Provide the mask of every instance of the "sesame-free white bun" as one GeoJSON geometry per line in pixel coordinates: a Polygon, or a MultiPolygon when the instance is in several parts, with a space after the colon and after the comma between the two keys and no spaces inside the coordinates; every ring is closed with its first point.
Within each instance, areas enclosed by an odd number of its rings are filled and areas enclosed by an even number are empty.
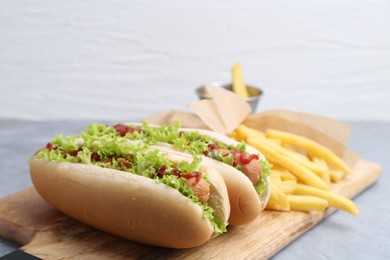
{"type": "MultiPolygon", "coordinates": [[[[213,159],[202,155],[202,160],[216,170],[224,180],[226,185],[231,209],[229,220],[229,225],[235,226],[236,225],[242,225],[253,221],[260,213],[262,209],[261,207],[261,203],[251,181],[241,172],[235,168],[222,162],[213,159]]],[[[161,151],[179,154],[191,158],[191,154],[187,154],[175,149],[172,145],[165,143],[157,143],[153,148],[157,147],[161,151]]]]}
{"type": "MultiPolygon", "coordinates": [[[[265,207],[270,197],[270,177],[266,179],[269,188],[266,191],[260,198],[255,189],[252,183],[246,175],[234,167],[208,157],[201,154],[203,161],[218,171],[218,172],[222,177],[228,190],[228,193],[231,209],[229,221],[229,225],[234,226],[246,224],[256,219],[265,207]]],[[[236,145],[240,143],[224,135],[209,130],[188,128],[180,128],[179,131],[188,132],[198,132],[202,135],[207,135],[211,137],[213,141],[220,142],[228,145],[236,145]]],[[[175,151],[179,154],[188,153],[185,151],[180,150],[167,143],[160,142],[155,145],[167,148],[169,152],[175,151]]],[[[265,156],[255,148],[246,144],[246,152],[250,154],[257,154],[259,159],[266,160],[265,156]]],[[[138,126],[142,126],[142,123],[124,123],[127,125],[138,126]]],[[[160,125],[149,124],[152,126],[159,127],[160,125]]]]}
{"type": "MultiPolygon", "coordinates": [[[[98,229],[134,241],[157,246],[173,248],[187,248],[199,246],[208,241],[213,235],[213,229],[208,219],[204,218],[201,207],[193,202],[178,191],[172,188],[145,177],[117,170],[90,165],[70,163],[49,162],[43,159],[35,159],[30,160],[30,174],[34,187],[43,199],[55,208],[69,216],[98,229]]],[[[220,175],[207,166],[202,166],[202,171],[207,174],[210,181],[210,192],[209,205],[215,209],[215,214],[224,221],[228,220],[230,209],[226,187],[224,182],[220,175]]],[[[169,160],[178,162],[187,159],[176,155],[168,155],[169,160]]]]}
{"type": "MultiPolygon", "coordinates": [[[[209,135],[215,141],[217,141],[225,144],[229,146],[230,145],[236,145],[240,143],[231,138],[226,136],[209,130],[199,129],[182,128],[181,131],[197,131],[202,135],[209,135]]],[[[263,210],[268,202],[270,195],[270,190],[271,192],[270,185],[270,178],[269,176],[266,180],[268,185],[268,189],[266,191],[262,196],[260,199],[261,205],[261,210],[263,210]]],[[[258,150],[250,145],[246,144],[246,148],[245,151],[250,154],[257,154],[261,160],[266,160],[265,156],[258,150]]],[[[228,180],[229,176],[226,175],[221,172],[226,183],[228,180]]],[[[231,186],[227,184],[228,189],[232,188],[231,186]]],[[[229,166],[233,169],[234,167],[229,166]]],[[[239,172],[243,175],[240,171],[236,171],[239,172]]],[[[245,208],[244,204],[242,206],[245,208]]]]}

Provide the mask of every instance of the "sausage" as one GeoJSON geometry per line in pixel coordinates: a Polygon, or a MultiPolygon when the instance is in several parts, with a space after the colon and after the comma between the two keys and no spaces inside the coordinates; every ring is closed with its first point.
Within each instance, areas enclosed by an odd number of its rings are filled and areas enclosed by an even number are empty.
{"type": "Polygon", "coordinates": [[[253,185],[257,184],[259,182],[262,172],[262,166],[259,160],[255,158],[249,160],[247,159],[251,157],[249,155],[247,158],[244,152],[236,152],[234,155],[234,159],[235,163],[241,166],[242,170],[243,173],[249,178],[253,185]],[[242,159],[246,158],[245,159],[245,160],[242,159]]]}
{"type": "Polygon", "coordinates": [[[187,179],[186,182],[187,187],[191,188],[196,196],[197,196],[202,204],[204,204],[208,201],[210,194],[210,189],[209,185],[204,179],[200,178],[199,181],[195,178],[197,177],[194,177],[187,179]]]}
{"type": "Polygon", "coordinates": [[[259,161],[260,160],[252,160],[250,163],[241,165],[242,169],[242,171],[251,181],[254,185],[258,183],[260,179],[262,171],[262,167],[259,161]]]}

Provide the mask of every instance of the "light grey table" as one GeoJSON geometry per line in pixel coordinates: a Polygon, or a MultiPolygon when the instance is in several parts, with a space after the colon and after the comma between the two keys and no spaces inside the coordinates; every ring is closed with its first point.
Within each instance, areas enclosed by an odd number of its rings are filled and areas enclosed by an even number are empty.
{"type": "MultiPolygon", "coordinates": [[[[360,215],[356,217],[343,212],[338,211],[296,240],[273,257],[275,259],[390,259],[390,178],[389,174],[390,164],[390,123],[378,122],[351,122],[353,128],[350,146],[365,159],[377,162],[383,167],[383,173],[378,182],[354,199],[360,210],[360,215]]],[[[28,160],[35,151],[44,145],[59,132],[65,135],[76,133],[85,129],[89,122],[80,121],[40,122],[18,121],[0,121],[0,198],[32,186],[28,172],[28,160]]],[[[0,257],[18,248],[20,245],[0,238],[0,257]]]]}

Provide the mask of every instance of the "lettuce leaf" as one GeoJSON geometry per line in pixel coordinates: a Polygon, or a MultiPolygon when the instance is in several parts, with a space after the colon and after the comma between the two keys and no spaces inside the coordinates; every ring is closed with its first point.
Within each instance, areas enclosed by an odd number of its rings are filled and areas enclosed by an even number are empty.
{"type": "Polygon", "coordinates": [[[194,154],[192,162],[190,163],[184,161],[179,163],[177,166],[177,167],[180,171],[181,172],[188,172],[186,173],[196,172],[200,170],[200,164],[202,161],[201,157],[199,156],[195,156],[194,154]]]}
{"type": "Polygon", "coordinates": [[[263,172],[262,173],[260,182],[254,186],[255,189],[258,194],[259,198],[261,199],[263,195],[264,195],[268,188],[268,185],[267,178],[270,176],[271,172],[268,161],[263,159],[260,159],[260,164],[261,162],[263,172]]]}

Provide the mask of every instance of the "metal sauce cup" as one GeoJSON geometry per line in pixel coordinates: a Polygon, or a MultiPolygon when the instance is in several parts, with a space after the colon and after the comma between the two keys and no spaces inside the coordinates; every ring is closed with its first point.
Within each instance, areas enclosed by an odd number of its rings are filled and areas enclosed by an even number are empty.
{"type": "MultiPolygon", "coordinates": [[[[256,111],[258,104],[260,98],[263,93],[263,91],[259,88],[250,85],[246,85],[249,96],[249,98],[245,98],[245,100],[250,106],[253,114],[256,111]]],[[[196,89],[197,96],[198,94],[199,99],[211,99],[212,97],[210,93],[207,90],[205,85],[201,86],[196,89]]],[[[218,84],[212,83],[212,84],[223,87],[224,88],[228,90],[232,91],[232,85],[230,84],[218,84]]]]}

